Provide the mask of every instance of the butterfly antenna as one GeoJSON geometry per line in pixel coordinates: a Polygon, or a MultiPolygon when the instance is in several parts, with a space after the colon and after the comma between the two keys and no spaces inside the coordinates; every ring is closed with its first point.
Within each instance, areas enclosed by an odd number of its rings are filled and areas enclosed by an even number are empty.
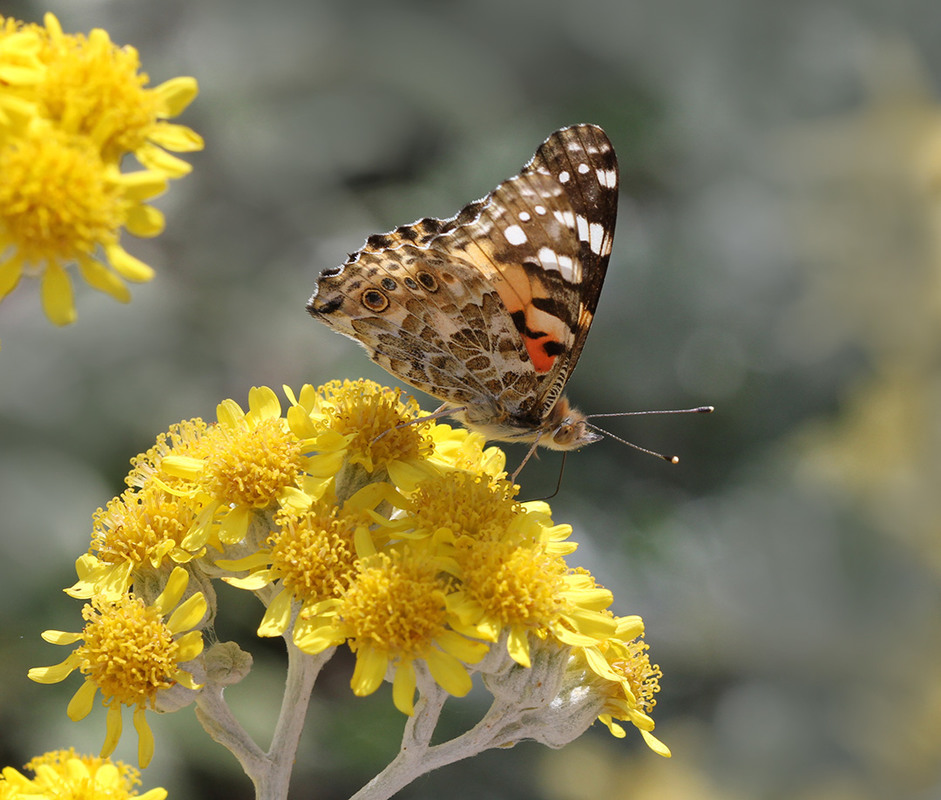
{"type": "MultiPolygon", "coordinates": [[[[594,414],[590,415],[590,418],[631,416],[650,415],[673,414],[704,413],[711,413],[715,410],[713,406],[701,406],[696,408],[682,409],[656,410],[594,414]]],[[[661,459],[672,464],[679,464],[679,457],[675,455],[669,456],[633,443],[587,421],[584,423],[590,428],[632,448],[661,459]]]]}

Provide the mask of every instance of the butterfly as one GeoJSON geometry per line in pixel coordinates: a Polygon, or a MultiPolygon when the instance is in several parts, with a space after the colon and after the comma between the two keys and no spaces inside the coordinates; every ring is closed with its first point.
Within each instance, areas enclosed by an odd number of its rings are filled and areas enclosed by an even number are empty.
{"type": "Polygon", "coordinates": [[[550,135],[520,172],[448,219],[425,218],[372,237],[342,265],[322,271],[306,309],[315,318],[364,346],[370,358],[402,381],[443,401],[435,416],[446,415],[496,441],[523,442],[558,450],[574,450],[602,438],[562,394],[584,346],[596,309],[612,246],[618,202],[618,164],[612,144],[600,126],[585,124],[563,128],[550,135]]]}

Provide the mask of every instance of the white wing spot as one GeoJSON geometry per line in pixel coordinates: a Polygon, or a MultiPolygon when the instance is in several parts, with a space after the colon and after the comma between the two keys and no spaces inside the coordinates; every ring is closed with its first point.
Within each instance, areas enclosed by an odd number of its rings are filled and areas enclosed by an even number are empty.
{"type": "Polygon", "coordinates": [[[531,220],[531,215],[525,211],[521,211],[518,216],[519,220],[523,222],[527,222],[531,220]]]}
{"type": "Polygon", "coordinates": [[[590,226],[586,217],[582,215],[577,215],[576,218],[579,240],[590,242],[590,226]]]}
{"type": "Polygon", "coordinates": [[[613,170],[607,170],[599,169],[595,171],[599,183],[606,188],[612,189],[615,188],[617,180],[617,173],[613,170]]]}
{"type": "MultiPolygon", "coordinates": [[[[576,226],[576,216],[570,211],[554,211],[553,215],[555,219],[570,229],[574,229],[576,226]]],[[[586,226],[586,232],[587,230],[587,220],[585,220],[586,226]]],[[[579,217],[579,219],[584,219],[583,217],[579,217]]]]}
{"type": "Polygon", "coordinates": [[[578,167],[579,174],[584,174],[588,173],[590,169],[589,165],[585,163],[581,163],[578,167]]]}
{"type": "Polygon", "coordinates": [[[592,223],[589,227],[590,231],[589,240],[592,251],[599,255],[603,255],[604,235],[604,227],[599,223],[592,223]]]}
{"type": "Polygon", "coordinates": [[[558,254],[549,247],[541,247],[537,254],[541,264],[545,269],[558,271],[564,279],[571,282],[575,280],[574,271],[574,262],[570,257],[558,254]]]}
{"type": "Polygon", "coordinates": [[[521,245],[527,242],[527,237],[522,228],[518,225],[511,225],[504,230],[504,235],[508,242],[513,245],[521,245]]]}
{"type": "Polygon", "coordinates": [[[570,180],[570,173],[567,171],[562,171],[558,177],[559,182],[565,184],[570,180]]]}
{"type": "Polygon", "coordinates": [[[534,210],[537,214],[541,216],[546,214],[546,209],[544,206],[540,205],[535,205],[534,210]]]}

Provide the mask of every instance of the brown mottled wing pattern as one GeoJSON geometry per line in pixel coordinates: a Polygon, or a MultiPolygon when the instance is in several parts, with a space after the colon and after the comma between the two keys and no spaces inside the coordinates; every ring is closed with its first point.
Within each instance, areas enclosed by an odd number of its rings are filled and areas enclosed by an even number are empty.
{"type": "Polygon", "coordinates": [[[538,427],[558,399],[582,349],[597,304],[611,248],[616,217],[618,173],[614,151],[604,132],[595,125],[578,125],[552,133],[520,173],[446,221],[428,218],[373,237],[342,266],[323,272],[307,307],[311,314],[364,345],[373,360],[408,383],[451,404],[466,406],[470,422],[504,422],[521,429],[538,427]]]}

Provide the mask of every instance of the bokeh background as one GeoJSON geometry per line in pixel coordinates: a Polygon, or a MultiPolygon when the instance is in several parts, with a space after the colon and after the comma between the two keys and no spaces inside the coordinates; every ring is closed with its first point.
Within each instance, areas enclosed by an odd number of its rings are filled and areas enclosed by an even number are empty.
{"type": "MultiPolygon", "coordinates": [[[[27,682],[25,669],[63,657],[38,637],[43,628],[78,629],[79,605],[61,593],[88,541],[92,512],[121,490],[129,460],[176,420],[213,414],[226,396],[245,404],[248,388],[362,376],[390,381],[354,344],[310,320],[303,309],[319,270],[339,263],[369,235],[425,215],[448,216],[516,171],[551,130],[577,122],[601,123],[617,147],[622,175],[620,219],[607,284],[569,396],[590,413],[715,403],[716,415],[611,420],[617,434],[683,458],[674,468],[607,440],[571,457],[553,511],[581,544],[576,559],[616,593],[616,611],[643,615],[653,658],[664,669],[656,732],[675,752],[668,762],[647,751],[638,735],[614,741],[602,727],[558,752],[528,743],[443,769],[402,791],[402,798],[612,798],[861,800],[941,798],[941,197],[941,9],[935,0],[710,0],[423,1],[67,0],[46,4],[3,0],[0,13],[38,22],[51,9],[69,32],[105,27],[116,42],[136,45],[154,84],[180,74],[198,77],[202,94],[182,119],[207,139],[193,172],[159,201],[169,220],[164,236],[126,245],[159,272],[125,307],[81,287],[76,325],[56,330],[41,316],[36,286],[21,287],[0,309],[0,761],[17,766],[41,751],[69,746],[96,753],[105,733],[101,715],[70,724],[64,707],[78,680],[51,689],[27,682]]],[[[403,723],[384,689],[365,701],[351,698],[349,661],[337,657],[317,688],[291,796],[329,800],[349,796],[391,758],[403,723]]],[[[158,750],[143,786],[166,785],[174,799],[252,796],[232,756],[208,740],[189,710],[153,720],[158,750]]],[[[259,610],[248,603],[219,633],[252,649],[257,666],[248,682],[228,692],[264,743],[279,704],[282,670],[278,647],[253,638],[259,610]]],[[[523,472],[523,497],[544,495],[554,488],[560,461],[549,453],[523,472]]],[[[473,699],[455,705],[445,724],[456,731],[481,711],[473,699]]],[[[119,755],[133,762],[136,747],[130,721],[119,755]]]]}

